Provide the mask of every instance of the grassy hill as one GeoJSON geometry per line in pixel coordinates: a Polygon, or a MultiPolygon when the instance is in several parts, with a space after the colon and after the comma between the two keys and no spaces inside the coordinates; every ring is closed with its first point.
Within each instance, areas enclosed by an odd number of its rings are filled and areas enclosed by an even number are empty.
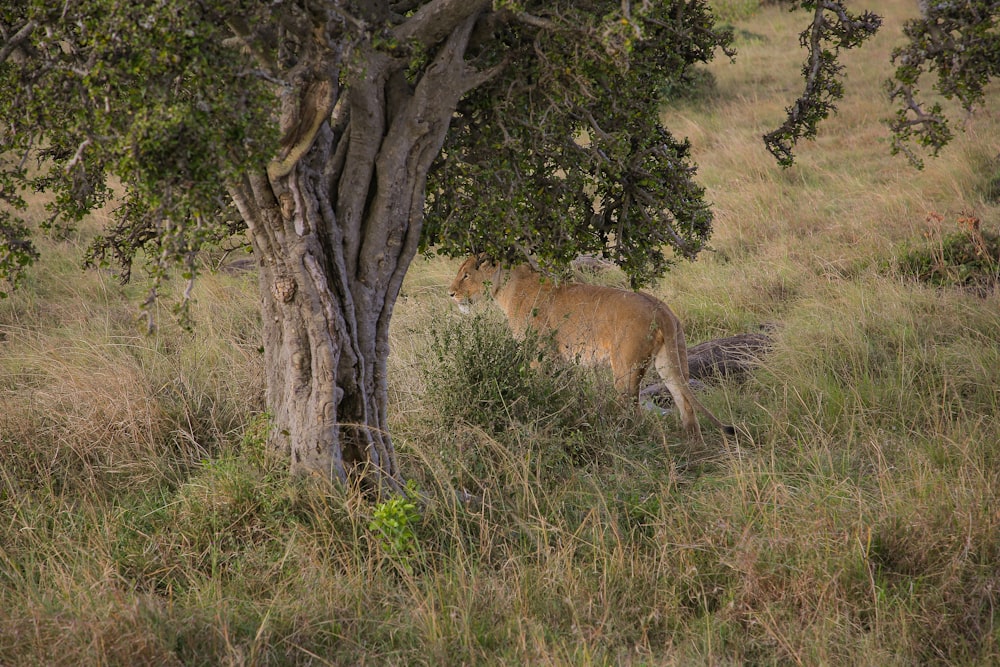
{"type": "Polygon", "coordinates": [[[495,311],[460,318],[445,295],[457,263],[436,259],[415,261],[394,321],[390,374],[394,435],[402,466],[424,501],[367,505],[349,490],[309,488],[288,483],[286,464],[266,453],[255,276],[226,270],[205,277],[197,286],[193,333],[176,331],[167,312],[151,337],[135,314],[142,286],[120,287],[109,272],[78,269],[94,221],[65,238],[42,240],[43,257],[19,292],[0,303],[0,665],[655,664],[992,664],[1000,657],[1000,291],[990,287],[1000,258],[975,253],[1000,230],[1000,109],[978,109],[951,146],[919,173],[889,154],[883,82],[891,72],[888,56],[916,2],[878,2],[887,23],[873,43],[847,56],[847,95],[816,141],[799,146],[796,167],[781,171],[759,141],[801,88],[797,35],[805,15],[736,1],[724,3],[738,30],[738,60],[713,63],[706,93],[664,110],[666,126],[690,139],[717,217],[712,251],[676,267],[654,290],[684,321],[689,344],[767,326],[776,343],[762,367],[744,381],[715,383],[701,396],[715,413],[740,425],[741,436],[727,440],[707,428],[705,445],[686,442],[675,417],[623,412],[599,376],[563,366],[538,374],[529,367],[531,351],[511,340],[495,311]],[[967,262],[950,253],[961,242],[972,248],[967,262]]]}

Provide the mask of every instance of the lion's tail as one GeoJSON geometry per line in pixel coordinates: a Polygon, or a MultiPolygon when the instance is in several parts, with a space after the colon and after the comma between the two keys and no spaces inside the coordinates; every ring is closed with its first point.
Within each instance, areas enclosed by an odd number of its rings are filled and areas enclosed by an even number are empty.
{"type": "Polygon", "coordinates": [[[697,399],[690,390],[690,384],[688,400],[711,421],[720,429],[727,435],[735,435],[736,431],[735,427],[722,421],[697,399]]]}
{"type": "Polygon", "coordinates": [[[655,356],[655,365],[657,370],[673,397],[685,427],[690,433],[700,435],[700,431],[694,409],[700,412],[727,435],[734,435],[736,431],[734,426],[724,423],[695,397],[690,386],[690,377],[685,340],[681,324],[672,313],[668,313],[675,328],[674,345],[670,345],[665,330],[661,345],[655,356]]]}

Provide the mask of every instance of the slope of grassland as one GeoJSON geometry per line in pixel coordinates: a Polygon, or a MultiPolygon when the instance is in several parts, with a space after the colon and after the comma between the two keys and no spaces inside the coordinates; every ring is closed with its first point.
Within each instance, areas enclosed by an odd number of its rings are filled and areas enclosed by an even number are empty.
{"type": "Polygon", "coordinates": [[[676,418],[624,412],[601,379],[571,367],[532,368],[536,353],[511,339],[494,311],[460,319],[445,295],[456,263],[438,259],[415,261],[394,320],[390,391],[397,449],[421,500],[372,507],[347,490],[290,485],[285,464],[263,450],[262,388],[254,276],[219,272],[198,285],[194,333],[175,332],[166,313],[157,334],[147,337],[135,315],[141,287],[120,288],[110,274],[78,269],[88,230],[42,244],[45,256],[16,295],[0,303],[0,665],[653,664],[988,664],[1000,661],[1000,510],[1000,296],[997,291],[928,286],[898,273],[895,262],[911,248],[942,243],[962,219],[977,218],[986,232],[1000,229],[996,189],[1000,110],[979,109],[953,143],[921,173],[888,154],[882,81],[891,73],[887,57],[914,2],[879,2],[887,24],[873,43],[848,56],[847,96],[815,142],[800,145],[796,167],[781,171],[760,143],[801,87],[797,35],[805,16],[772,8],[738,15],[738,61],[712,64],[715,87],[707,96],[666,109],[664,123],[690,140],[717,214],[713,251],[677,267],[654,289],[684,320],[690,343],[768,326],[776,342],[764,365],[743,383],[721,382],[702,394],[713,410],[740,425],[741,435],[728,441],[706,428],[706,444],[684,442],[676,418]]]}

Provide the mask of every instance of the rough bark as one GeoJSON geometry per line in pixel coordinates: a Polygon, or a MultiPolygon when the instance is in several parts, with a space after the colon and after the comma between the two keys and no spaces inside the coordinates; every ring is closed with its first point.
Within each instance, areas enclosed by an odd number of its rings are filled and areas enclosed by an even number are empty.
{"type": "Polygon", "coordinates": [[[259,268],[266,379],[266,402],[273,416],[272,447],[290,453],[292,473],[357,482],[374,491],[399,489],[400,475],[387,423],[387,373],[389,321],[406,271],[417,250],[422,223],[427,171],[441,148],[452,115],[462,94],[492,74],[467,69],[463,57],[477,14],[468,12],[452,31],[417,84],[411,87],[401,75],[403,64],[378,51],[361,49],[353,55],[343,97],[329,52],[318,54],[313,62],[304,59],[296,89],[302,93],[282,100],[283,150],[264,173],[248,175],[229,189],[246,223],[259,268]]]}

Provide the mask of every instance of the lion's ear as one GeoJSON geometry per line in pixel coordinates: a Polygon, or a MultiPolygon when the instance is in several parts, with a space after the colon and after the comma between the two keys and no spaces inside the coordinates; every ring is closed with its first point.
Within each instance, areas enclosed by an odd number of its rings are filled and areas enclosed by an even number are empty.
{"type": "Polygon", "coordinates": [[[487,261],[487,255],[484,253],[479,253],[475,255],[475,261],[474,268],[479,269],[482,264],[487,261]]]}

